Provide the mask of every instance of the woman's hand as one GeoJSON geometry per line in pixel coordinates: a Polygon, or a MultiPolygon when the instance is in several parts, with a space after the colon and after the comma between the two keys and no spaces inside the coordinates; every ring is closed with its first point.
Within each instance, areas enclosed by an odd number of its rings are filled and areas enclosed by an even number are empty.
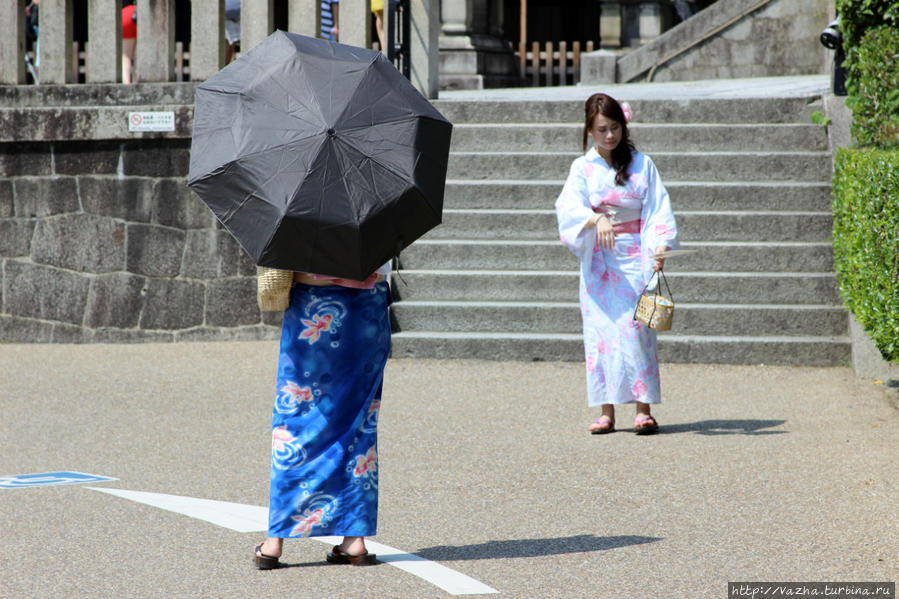
{"type": "MultiPolygon", "coordinates": [[[[653,266],[653,270],[657,272],[663,269],[665,258],[659,257],[655,257],[655,263],[653,266]]],[[[667,246],[660,246],[656,248],[655,253],[657,255],[668,250],[667,246]]]]}
{"type": "Polygon", "coordinates": [[[609,219],[604,215],[596,214],[587,221],[587,228],[596,227],[596,243],[601,247],[605,249],[613,249],[615,241],[615,234],[609,219]]]}

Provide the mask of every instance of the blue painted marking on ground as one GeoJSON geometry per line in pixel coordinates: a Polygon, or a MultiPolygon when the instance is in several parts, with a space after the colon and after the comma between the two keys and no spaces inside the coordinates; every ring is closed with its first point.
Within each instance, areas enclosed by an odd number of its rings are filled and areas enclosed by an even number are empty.
{"type": "Polygon", "coordinates": [[[4,476],[0,476],[0,488],[18,488],[75,484],[94,483],[118,480],[119,479],[90,474],[67,471],[38,473],[4,476]]]}

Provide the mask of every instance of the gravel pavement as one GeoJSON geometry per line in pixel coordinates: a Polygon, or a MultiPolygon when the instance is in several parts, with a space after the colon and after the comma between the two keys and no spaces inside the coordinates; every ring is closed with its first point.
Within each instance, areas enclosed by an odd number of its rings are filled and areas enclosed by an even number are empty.
{"type": "MultiPolygon", "coordinates": [[[[602,436],[587,435],[586,426],[599,412],[586,406],[582,364],[397,359],[388,362],[380,424],[380,509],[377,541],[437,562],[484,583],[508,598],[726,598],[727,581],[896,581],[899,559],[898,411],[882,385],[855,378],[850,369],[663,364],[663,404],[654,410],[663,428],[658,436],[638,437],[627,430],[634,412],[629,405],[618,410],[619,433],[602,436]]],[[[270,414],[277,355],[277,342],[120,345],[0,345],[0,476],[70,470],[119,479],[92,485],[266,506],[270,414]]],[[[90,490],[86,485],[0,489],[0,595],[4,598],[435,598],[452,596],[430,583],[388,565],[358,569],[324,564],[325,544],[310,540],[287,541],[283,559],[290,567],[265,573],[252,569],[251,550],[263,533],[241,533],[190,517],[90,490]]]]}

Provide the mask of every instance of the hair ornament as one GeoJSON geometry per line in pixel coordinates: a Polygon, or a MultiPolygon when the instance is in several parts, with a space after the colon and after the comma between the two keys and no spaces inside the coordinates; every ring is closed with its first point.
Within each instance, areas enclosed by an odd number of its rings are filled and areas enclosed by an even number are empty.
{"type": "Polygon", "coordinates": [[[626,102],[619,103],[624,116],[625,124],[631,121],[633,116],[633,112],[630,104],[626,102]]]}

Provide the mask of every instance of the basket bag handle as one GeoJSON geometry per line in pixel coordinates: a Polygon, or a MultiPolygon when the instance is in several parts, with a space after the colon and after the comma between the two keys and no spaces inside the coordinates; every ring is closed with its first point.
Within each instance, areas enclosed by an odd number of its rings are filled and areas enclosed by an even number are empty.
{"type": "MultiPolygon", "coordinates": [[[[643,296],[651,285],[654,278],[658,278],[657,285],[657,293],[661,295],[661,282],[664,281],[667,293],[667,297],[673,302],[674,302],[666,276],[664,274],[664,270],[663,268],[654,273],[654,274],[639,295],[643,296]]],[[[637,303],[631,320],[636,320],[637,311],[639,307],[639,299],[637,303]]],[[[649,319],[651,320],[654,316],[656,308],[656,303],[653,301],[653,310],[649,319]]]]}

